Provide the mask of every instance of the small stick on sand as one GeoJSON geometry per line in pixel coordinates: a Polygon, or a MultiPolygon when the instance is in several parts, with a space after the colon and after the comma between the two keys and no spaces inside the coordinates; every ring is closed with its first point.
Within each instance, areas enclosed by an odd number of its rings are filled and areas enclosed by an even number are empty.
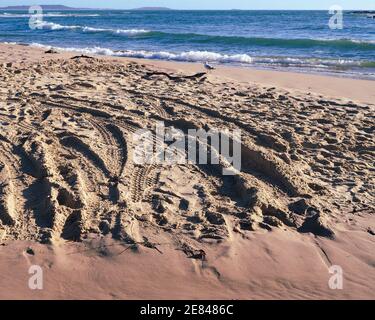
{"type": "Polygon", "coordinates": [[[177,81],[183,79],[197,79],[201,78],[207,74],[205,72],[197,73],[193,75],[183,76],[174,76],[164,72],[148,72],[144,77],[145,79],[149,79],[151,77],[155,75],[162,75],[168,77],[169,80],[177,81]]]}
{"type": "Polygon", "coordinates": [[[83,55],[75,56],[71,58],[72,60],[81,58],[88,59],[94,59],[96,58],[89,56],[85,55],[81,54],[83,55]]]}

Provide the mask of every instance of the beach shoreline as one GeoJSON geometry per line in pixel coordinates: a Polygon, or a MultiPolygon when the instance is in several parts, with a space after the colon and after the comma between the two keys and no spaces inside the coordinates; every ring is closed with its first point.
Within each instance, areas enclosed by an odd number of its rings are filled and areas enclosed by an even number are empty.
{"type": "MultiPolygon", "coordinates": [[[[282,89],[293,91],[298,91],[304,93],[308,92],[324,96],[328,98],[341,98],[348,101],[352,100],[362,103],[367,103],[374,104],[375,100],[375,81],[361,79],[329,75],[287,71],[281,70],[262,70],[250,67],[241,67],[218,65],[216,70],[212,74],[219,78],[225,78],[241,82],[250,82],[269,87],[273,86],[282,89]]],[[[0,50],[4,50],[2,57],[2,62],[19,62],[21,57],[26,62],[34,61],[79,55],[79,52],[59,51],[59,54],[45,54],[46,48],[38,48],[31,45],[24,45],[0,43],[0,50]],[[25,47],[29,53],[27,57],[24,55],[25,47]]],[[[202,63],[190,62],[181,62],[136,58],[118,57],[99,55],[90,55],[103,59],[123,62],[132,61],[142,63],[159,68],[172,71],[195,72],[201,72],[205,71],[202,63]]]]}
{"type": "Polygon", "coordinates": [[[374,81],[219,66],[212,72],[192,78],[188,76],[204,71],[202,64],[97,56],[80,57],[77,52],[47,53],[43,49],[27,46],[0,44],[0,77],[5,86],[0,87],[0,299],[343,299],[374,299],[375,277],[372,249],[375,243],[373,119],[375,98],[374,81]],[[138,165],[134,163],[134,133],[139,129],[150,129],[160,121],[185,133],[190,129],[242,130],[242,170],[233,177],[225,177],[209,167],[197,165],[138,165]],[[44,271],[44,290],[33,290],[28,286],[30,266],[39,265],[44,271]],[[344,289],[330,288],[332,266],[340,266],[344,273],[344,289]]]}

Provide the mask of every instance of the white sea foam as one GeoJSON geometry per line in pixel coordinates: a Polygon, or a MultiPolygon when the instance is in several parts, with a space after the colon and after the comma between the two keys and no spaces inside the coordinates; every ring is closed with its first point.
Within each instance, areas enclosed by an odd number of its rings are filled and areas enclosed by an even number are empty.
{"type": "Polygon", "coordinates": [[[203,61],[213,61],[223,63],[244,63],[249,64],[253,62],[253,58],[246,54],[239,54],[229,55],[206,51],[190,51],[179,53],[174,53],[163,51],[156,52],[142,51],[137,51],[127,50],[114,54],[129,57],[141,58],[152,59],[158,59],[180,61],[196,62],[203,61]]]}
{"type": "MultiPolygon", "coordinates": [[[[44,12],[43,17],[97,17],[101,15],[99,14],[77,14],[73,13],[69,14],[57,13],[58,12],[54,13],[45,13],[44,12]]],[[[31,14],[18,14],[6,13],[2,13],[1,15],[0,13],[0,18],[29,18],[33,15],[31,14]]]]}
{"type": "Polygon", "coordinates": [[[254,63],[268,65],[293,66],[297,67],[300,66],[320,68],[340,66],[344,67],[347,66],[357,66],[361,65],[361,61],[357,61],[349,59],[345,60],[346,59],[327,59],[305,58],[278,57],[254,57],[254,63]]]}
{"type": "Polygon", "coordinates": [[[49,22],[42,20],[39,20],[35,21],[35,26],[37,29],[52,30],[65,30],[78,29],[81,27],[79,26],[75,26],[73,25],[69,26],[57,24],[58,23],[49,22]]]}
{"type": "Polygon", "coordinates": [[[229,55],[206,51],[190,51],[175,53],[164,51],[159,51],[155,52],[151,51],[121,50],[114,50],[107,48],[100,47],[84,48],[69,47],[67,48],[47,46],[33,42],[32,46],[48,49],[52,48],[56,50],[77,52],[87,54],[106,55],[111,56],[137,58],[152,59],[177,61],[186,62],[202,62],[207,61],[219,63],[225,63],[249,65],[270,66],[275,66],[306,67],[318,69],[325,69],[331,67],[353,67],[360,66],[362,62],[348,59],[324,59],[304,58],[282,57],[252,57],[246,54],[237,54],[229,55]]]}
{"type": "MultiPolygon", "coordinates": [[[[151,52],[153,51],[142,51],[144,50],[136,51],[132,50],[116,51],[106,48],[97,47],[89,48],[63,48],[55,47],[56,50],[80,52],[87,54],[93,54],[126,57],[167,60],[191,62],[213,61],[220,63],[237,63],[250,64],[253,62],[253,58],[245,54],[239,54],[229,55],[206,51],[190,51],[178,53],[173,53],[165,51],[151,52]]],[[[50,46],[46,46],[34,43],[32,46],[47,48],[51,48],[50,46]]]]}
{"type": "Polygon", "coordinates": [[[49,30],[81,30],[84,32],[103,32],[117,34],[122,34],[131,36],[133,35],[142,34],[150,32],[149,30],[139,29],[118,29],[98,28],[86,26],[72,25],[62,25],[57,23],[41,20],[37,20],[34,26],[38,29],[49,30]]]}
{"type": "Polygon", "coordinates": [[[131,35],[144,34],[150,32],[149,30],[141,29],[111,29],[99,28],[89,27],[85,26],[87,27],[78,27],[80,28],[85,32],[105,32],[117,34],[131,35]]]}

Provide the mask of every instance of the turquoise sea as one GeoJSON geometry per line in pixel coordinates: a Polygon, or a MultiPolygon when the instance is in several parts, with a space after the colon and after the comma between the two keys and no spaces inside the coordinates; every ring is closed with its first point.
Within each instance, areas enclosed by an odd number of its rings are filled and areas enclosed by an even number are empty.
{"type": "Polygon", "coordinates": [[[25,43],[37,46],[50,46],[72,50],[80,50],[89,53],[181,61],[208,61],[219,64],[227,64],[287,70],[332,73],[342,75],[375,79],[375,20],[364,13],[345,12],[343,18],[343,29],[331,30],[327,24],[331,17],[327,11],[158,11],[94,10],[80,11],[44,12],[43,19],[36,22],[36,29],[30,29],[29,24],[30,15],[25,11],[0,11],[0,42],[25,43]]]}

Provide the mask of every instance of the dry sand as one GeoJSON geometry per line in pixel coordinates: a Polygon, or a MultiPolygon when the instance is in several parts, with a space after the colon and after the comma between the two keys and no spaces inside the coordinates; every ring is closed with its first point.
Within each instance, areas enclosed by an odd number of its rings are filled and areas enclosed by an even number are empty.
{"type": "Polygon", "coordinates": [[[375,176],[374,122],[375,82],[292,73],[223,67],[204,77],[189,79],[187,75],[202,71],[202,65],[101,57],[72,59],[76,53],[46,54],[42,49],[2,44],[0,48],[0,127],[0,252],[0,298],[104,298],[108,299],[223,298],[228,299],[375,298],[374,220],[375,176]],[[140,128],[151,128],[157,120],[184,131],[190,128],[242,129],[242,170],[237,176],[224,177],[208,165],[134,165],[132,133],[140,128]],[[28,266],[36,263],[44,268],[45,290],[33,291],[27,287],[28,266]],[[344,270],[344,290],[332,290],[328,288],[329,268],[339,264],[344,270]],[[28,246],[34,250],[34,256],[25,252],[28,246]]]}

